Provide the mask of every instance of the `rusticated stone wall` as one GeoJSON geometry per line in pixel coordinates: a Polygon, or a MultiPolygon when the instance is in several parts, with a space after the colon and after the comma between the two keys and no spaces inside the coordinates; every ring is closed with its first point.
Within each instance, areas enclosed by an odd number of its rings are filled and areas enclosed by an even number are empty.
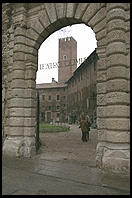
{"type": "Polygon", "coordinates": [[[5,138],[3,148],[3,154],[13,156],[23,156],[27,157],[31,156],[35,146],[35,118],[36,96],[35,83],[37,67],[37,55],[39,47],[44,40],[55,31],[65,26],[80,23],[84,23],[92,28],[96,35],[97,43],[97,52],[99,59],[97,69],[97,117],[98,141],[96,159],[98,167],[107,172],[129,175],[130,167],[130,141],[129,137],[130,125],[129,113],[130,99],[130,61],[130,52],[129,48],[130,44],[130,4],[126,3],[4,3],[2,10],[2,18],[3,32],[2,37],[3,51],[3,67],[2,72],[3,79],[2,83],[3,87],[3,133],[5,138]]]}

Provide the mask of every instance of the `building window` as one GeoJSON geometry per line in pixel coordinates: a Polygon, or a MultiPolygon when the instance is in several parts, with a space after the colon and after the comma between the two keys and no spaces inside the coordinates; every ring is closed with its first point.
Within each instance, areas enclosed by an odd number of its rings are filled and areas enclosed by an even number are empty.
{"type": "Polygon", "coordinates": [[[42,100],[45,100],[45,95],[42,95],[42,100]]]}
{"type": "Polygon", "coordinates": [[[65,54],[63,57],[63,60],[67,60],[67,56],[65,54]]]}
{"type": "Polygon", "coordinates": [[[57,100],[60,100],[60,96],[58,94],[57,96],[57,100]]]}
{"type": "Polygon", "coordinates": [[[48,99],[51,100],[51,96],[49,96],[48,99]]]}
{"type": "Polygon", "coordinates": [[[56,106],[56,109],[59,110],[60,108],[60,106],[56,106]]]}
{"type": "Polygon", "coordinates": [[[60,114],[58,112],[57,114],[57,118],[59,118],[60,114]]]}
{"type": "Polygon", "coordinates": [[[48,110],[51,110],[51,106],[50,107],[49,105],[48,110]]]}

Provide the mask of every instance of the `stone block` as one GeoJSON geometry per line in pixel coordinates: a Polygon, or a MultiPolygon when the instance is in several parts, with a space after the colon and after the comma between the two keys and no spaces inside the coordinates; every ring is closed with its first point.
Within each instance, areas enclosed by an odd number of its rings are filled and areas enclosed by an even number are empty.
{"type": "Polygon", "coordinates": [[[32,108],[36,107],[36,103],[35,99],[30,99],[32,98],[28,99],[25,99],[24,102],[24,107],[28,108],[26,107],[31,108],[32,108]]]}
{"type": "Polygon", "coordinates": [[[107,70],[107,78],[108,80],[117,78],[126,79],[128,78],[128,75],[127,68],[123,66],[116,66],[114,67],[109,67],[107,70]]]}
{"type": "Polygon", "coordinates": [[[21,149],[24,142],[23,136],[17,137],[13,137],[7,136],[4,142],[3,149],[3,154],[4,156],[17,157],[23,156],[23,152],[22,149],[21,149]]]}
{"type": "Polygon", "coordinates": [[[128,92],[128,87],[127,80],[125,79],[111,79],[113,80],[108,80],[106,83],[107,91],[110,92],[115,92],[113,91],[117,92],[115,91],[124,92],[128,92]]]}
{"type": "Polygon", "coordinates": [[[116,92],[111,92],[106,94],[106,100],[108,105],[113,104],[120,104],[118,105],[122,104],[120,105],[124,104],[122,105],[128,105],[129,103],[129,94],[124,92],[118,92],[114,91],[116,92]]]}
{"type": "Polygon", "coordinates": [[[24,126],[27,127],[31,127],[29,126],[34,127],[35,127],[36,123],[36,119],[37,118],[33,117],[28,118],[30,117],[25,117],[24,122],[24,126]]]}
{"type": "Polygon", "coordinates": [[[48,16],[46,12],[46,10],[42,10],[44,11],[40,12],[40,15],[39,20],[41,21],[41,25],[42,23],[45,28],[46,28],[50,25],[50,21],[48,16]]]}
{"type": "Polygon", "coordinates": [[[75,3],[67,3],[67,8],[66,17],[71,18],[74,16],[74,9],[76,5],[75,3]]]}
{"type": "Polygon", "coordinates": [[[57,18],[60,19],[64,17],[64,3],[55,3],[55,5],[57,13],[57,18]]]}
{"type": "Polygon", "coordinates": [[[35,126],[30,127],[32,126],[28,127],[26,127],[28,126],[24,127],[24,136],[30,136],[28,137],[32,136],[35,136],[35,126]]]}
{"type": "Polygon", "coordinates": [[[110,43],[116,41],[117,42],[118,41],[125,42],[125,31],[121,29],[116,29],[115,31],[115,29],[107,33],[107,43],[110,43]]]}
{"type": "Polygon", "coordinates": [[[98,94],[97,97],[97,105],[100,106],[105,106],[106,104],[106,98],[105,94],[98,94]]]}
{"type": "Polygon", "coordinates": [[[97,71],[104,69],[103,70],[107,69],[106,68],[107,62],[106,63],[106,58],[100,58],[97,62],[97,71]]]}
{"type": "Polygon", "coordinates": [[[120,54],[118,53],[126,55],[126,45],[122,42],[121,41],[115,42],[116,41],[113,42],[108,44],[107,48],[106,49],[106,55],[109,56],[112,54],[120,54]]]}
{"type": "Polygon", "coordinates": [[[130,141],[130,133],[127,131],[115,131],[102,129],[100,130],[99,128],[98,133],[98,141],[104,141],[116,143],[129,143],[130,141]]]}
{"type": "Polygon", "coordinates": [[[31,107],[33,108],[25,108],[24,111],[25,117],[35,117],[36,115],[36,108],[34,107],[35,108],[31,107]]]}
{"type": "Polygon", "coordinates": [[[97,123],[98,129],[106,129],[107,125],[106,124],[106,120],[107,122],[106,118],[97,118],[97,123]]]}
{"type": "Polygon", "coordinates": [[[51,23],[54,23],[57,19],[55,8],[55,7],[54,3],[45,3],[44,6],[45,4],[45,8],[49,17],[51,23]]]}
{"type": "Polygon", "coordinates": [[[14,116],[12,117],[17,116],[15,117],[19,116],[17,117],[23,116],[24,118],[24,108],[18,108],[20,107],[16,108],[17,107],[13,108],[10,108],[10,116],[14,116]]]}
{"type": "Polygon", "coordinates": [[[129,117],[130,113],[130,107],[126,105],[110,105],[106,107],[106,116],[109,117],[129,117]]]}
{"type": "MultiPolygon", "coordinates": [[[[24,117],[10,117],[9,121],[9,125],[12,126],[19,126],[23,127],[24,123],[24,117]]],[[[18,131],[18,133],[19,133],[19,132],[18,131]]]]}
{"type": "Polygon", "coordinates": [[[113,66],[125,66],[126,68],[127,62],[127,57],[123,54],[111,54],[111,55],[107,57],[107,68],[113,66]]]}
{"type": "Polygon", "coordinates": [[[106,70],[100,70],[102,71],[97,71],[97,82],[107,81],[106,80],[106,70]]]}
{"type": "Polygon", "coordinates": [[[26,35],[29,39],[32,39],[36,41],[37,39],[38,41],[39,34],[38,33],[34,31],[35,30],[30,27],[28,30],[27,28],[26,35]]]}
{"type": "Polygon", "coordinates": [[[125,4],[123,3],[107,3],[107,10],[110,10],[116,8],[120,8],[125,9],[125,4]]]}
{"type": "Polygon", "coordinates": [[[34,80],[30,79],[28,81],[27,79],[25,83],[26,89],[36,88],[35,87],[36,84],[34,80]]]}
{"type": "Polygon", "coordinates": [[[20,79],[24,79],[24,75],[25,71],[24,70],[25,66],[23,63],[22,68],[21,70],[18,70],[19,68],[15,70],[12,71],[12,80],[18,79],[22,80],[20,79]],[[22,71],[22,69],[23,69],[23,70],[22,71]]]}
{"type": "Polygon", "coordinates": [[[106,18],[105,18],[102,20],[93,27],[93,31],[96,33],[101,31],[102,30],[106,28],[106,18]]]}
{"type": "MultiPolygon", "coordinates": [[[[103,167],[102,165],[103,170],[108,172],[109,173],[113,172],[111,173],[122,174],[129,175],[130,173],[130,161],[129,159],[125,159],[121,157],[118,156],[120,156],[122,152],[121,151],[117,151],[116,154],[116,156],[114,157],[110,156],[112,157],[106,157],[104,156],[102,160],[102,163],[103,167]]],[[[114,151],[113,152],[114,154],[114,151]]]]}
{"type": "Polygon", "coordinates": [[[102,30],[97,33],[96,34],[96,38],[98,41],[106,36],[106,29],[104,29],[102,30]]]}
{"type": "Polygon", "coordinates": [[[110,10],[108,10],[107,15],[107,22],[108,22],[114,19],[118,18],[119,20],[119,18],[123,20],[125,20],[125,10],[121,8],[114,8],[110,10]]]}
{"type": "Polygon", "coordinates": [[[108,118],[106,122],[106,128],[110,130],[126,131],[127,129],[129,131],[130,130],[129,125],[129,119],[127,118],[108,118]]]}
{"type": "Polygon", "coordinates": [[[38,59],[36,55],[32,54],[25,54],[25,60],[28,62],[32,62],[36,64],[36,72],[38,68],[37,67],[38,63],[38,59]]]}
{"type": "Polygon", "coordinates": [[[82,18],[82,21],[88,23],[88,22],[98,11],[100,7],[100,4],[98,3],[93,3],[89,4],[89,5],[84,14],[82,18]]]}
{"type": "Polygon", "coordinates": [[[12,89],[12,91],[10,93],[10,97],[12,98],[15,97],[13,98],[17,97],[15,98],[19,97],[17,98],[23,98],[24,94],[24,89],[12,89]]]}
{"type": "Polygon", "coordinates": [[[83,15],[87,7],[88,5],[89,7],[89,3],[79,3],[76,10],[75,17],[76,19],[80,19],[83,15]]]}
{"type": "Polygon", "coordinates": [[[23,79],[12,79],[11,84],[11,88],[25,88],[25,80],[23,79]]]}
{"type": "Polygon", "coordinates": [[[24,61],[25,59],[25,53],[23,52],[17,52],[19,51],[13,53],[13,60],[16,61],[24,61]]]}
{"type": "Polygon", "coordinates": [[[9,106],[10,108],[14,107],[15,108],[20,107],[21,108],[22,107],[23,109],[24,103],[24,99],[22,98],[11,98],[9,102],[9,106]]]}
{"type": "Polygon", "coordinates": [[[91,18],[93,19],[89,19],[91,20],[87,23],[92,27],[93,27],[98,23],[103,20],[106,16],[106,9],[107,8],[103,7],[91,18]]]}
{"type": "MultiPolygon", "coordinates": [[[[36,77],[36,71],[34,67],[30,67],[32,68],[27,69],[29,68],[26,68],[25,73],[25,80],[28,80],[35,79],[36,77]]],[[[28,81],[26,81],[26,82],[27,82],[28,81]]]]}
{"type": "Polygon", "coordinates": [[[37,90],[28,88],[26,89],[25,90],[25,99],[28,98],[32,98],[36,99],[36,91],[37,90]]]}
{"type": "Polygon", "coordinates": [[[28,24],[29,26],[37,32],[39,33],[37,34],[41,34],[43,32],[44,28],[39,21],[37,17],[36,19],[30,20],[28,24]]]}
{"type": "Polygon", "coordinates": [[[21,35],[25,36],[26,33],[26,29],[23,28],[19,26],[15,29],[14,33],[14,37],[18,37],[16,36],[21,35]]]}
{"type": "Polygon", "coordinates": [[[97,117],[101,118],[102,116],[102,118],[106,117],[106,112],[107,114],[106,109],[106,107],[102,106],[104,107],[99,106],[98,108],[97,106],[97,117]]]}
{"type": "Polygon", "coordinates": [[[106,92],[106,82],[101,82],[103,83],[97,83],[96,88],[97,86],[97,94],[105,94],[106,92]]]}
{"type": "Polygon", "coordinates": [[[125,21],[121,19],[117,18],[116,18],[112,20],[107,23],[107,29],[108,33],[113,30],[120,30],[125,31],[125,21]]]}

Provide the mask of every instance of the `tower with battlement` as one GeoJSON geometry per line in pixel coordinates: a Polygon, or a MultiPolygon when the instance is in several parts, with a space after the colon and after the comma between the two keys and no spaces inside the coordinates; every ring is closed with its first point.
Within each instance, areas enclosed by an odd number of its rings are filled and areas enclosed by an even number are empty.
{"type": "Polygon", "coordinates": [[[66,82],[73,74],[73,73],[77,68],[77,44],[76,40],[72,37],[65,37],[67,38],[63,38],[59,39],[59,53],[58,60],[59,64],[58,73],[58,82],[66,82]]]}

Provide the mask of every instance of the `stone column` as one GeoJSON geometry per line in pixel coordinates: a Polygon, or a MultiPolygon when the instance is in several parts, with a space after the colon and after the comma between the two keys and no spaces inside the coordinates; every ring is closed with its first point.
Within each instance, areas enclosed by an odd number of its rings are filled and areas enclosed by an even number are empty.
{"type": "Polygon", "coordinates": [[[28,148],[32,145],[31,144],[27,144],[28,140],[24,137],[25,135],[25,106],[27,105],[25,102],[26,95],[25,88],[25,65],[26,43],[26,24],[25,11],[25,7],[23,6],[20,8],[16,6],[16,11],[14,8],[14,15],[12,19],[13,23],[14,31],[14,44],[13,49],[10,49],[10,53],[12,53],[13,65],[10,71],[10,80],[9,78],[10,84],[10,91],[8,91],[9,105],[9,111],[8,113],[9,117],[8,122],[8,126],[6,129],[6,138],[4,142],[3,149],[3,155],[16,156],[14,157],[26,156],[30,157],[31,150],[28,148]],[[16,15],[19,15],[19,11],[23,12],[20,18],[16,15]]]}
{"type": "Polygon", "coordinates": [[[121,3],[107,3],[107,36],[106,61],[107,73],[106,80],[107,78],[106,85],[106,96],[105,101],[106,105],[105,112],[105,117],[100,123],[103,127],[101,133],[102,138],[100,142],[97,147],[97,158],[100,152],[101,159],[99,164],[102,169],[104,173],[108,173],[112,175],[120,175],[129,176],[130,172],[130,148],[129,141],[130,143],[129,134],[129,104],[128,81],[128,74],[126,54],[126,49],[125,32],[126,28],[125,23],[125,4],[121,3]]]}

